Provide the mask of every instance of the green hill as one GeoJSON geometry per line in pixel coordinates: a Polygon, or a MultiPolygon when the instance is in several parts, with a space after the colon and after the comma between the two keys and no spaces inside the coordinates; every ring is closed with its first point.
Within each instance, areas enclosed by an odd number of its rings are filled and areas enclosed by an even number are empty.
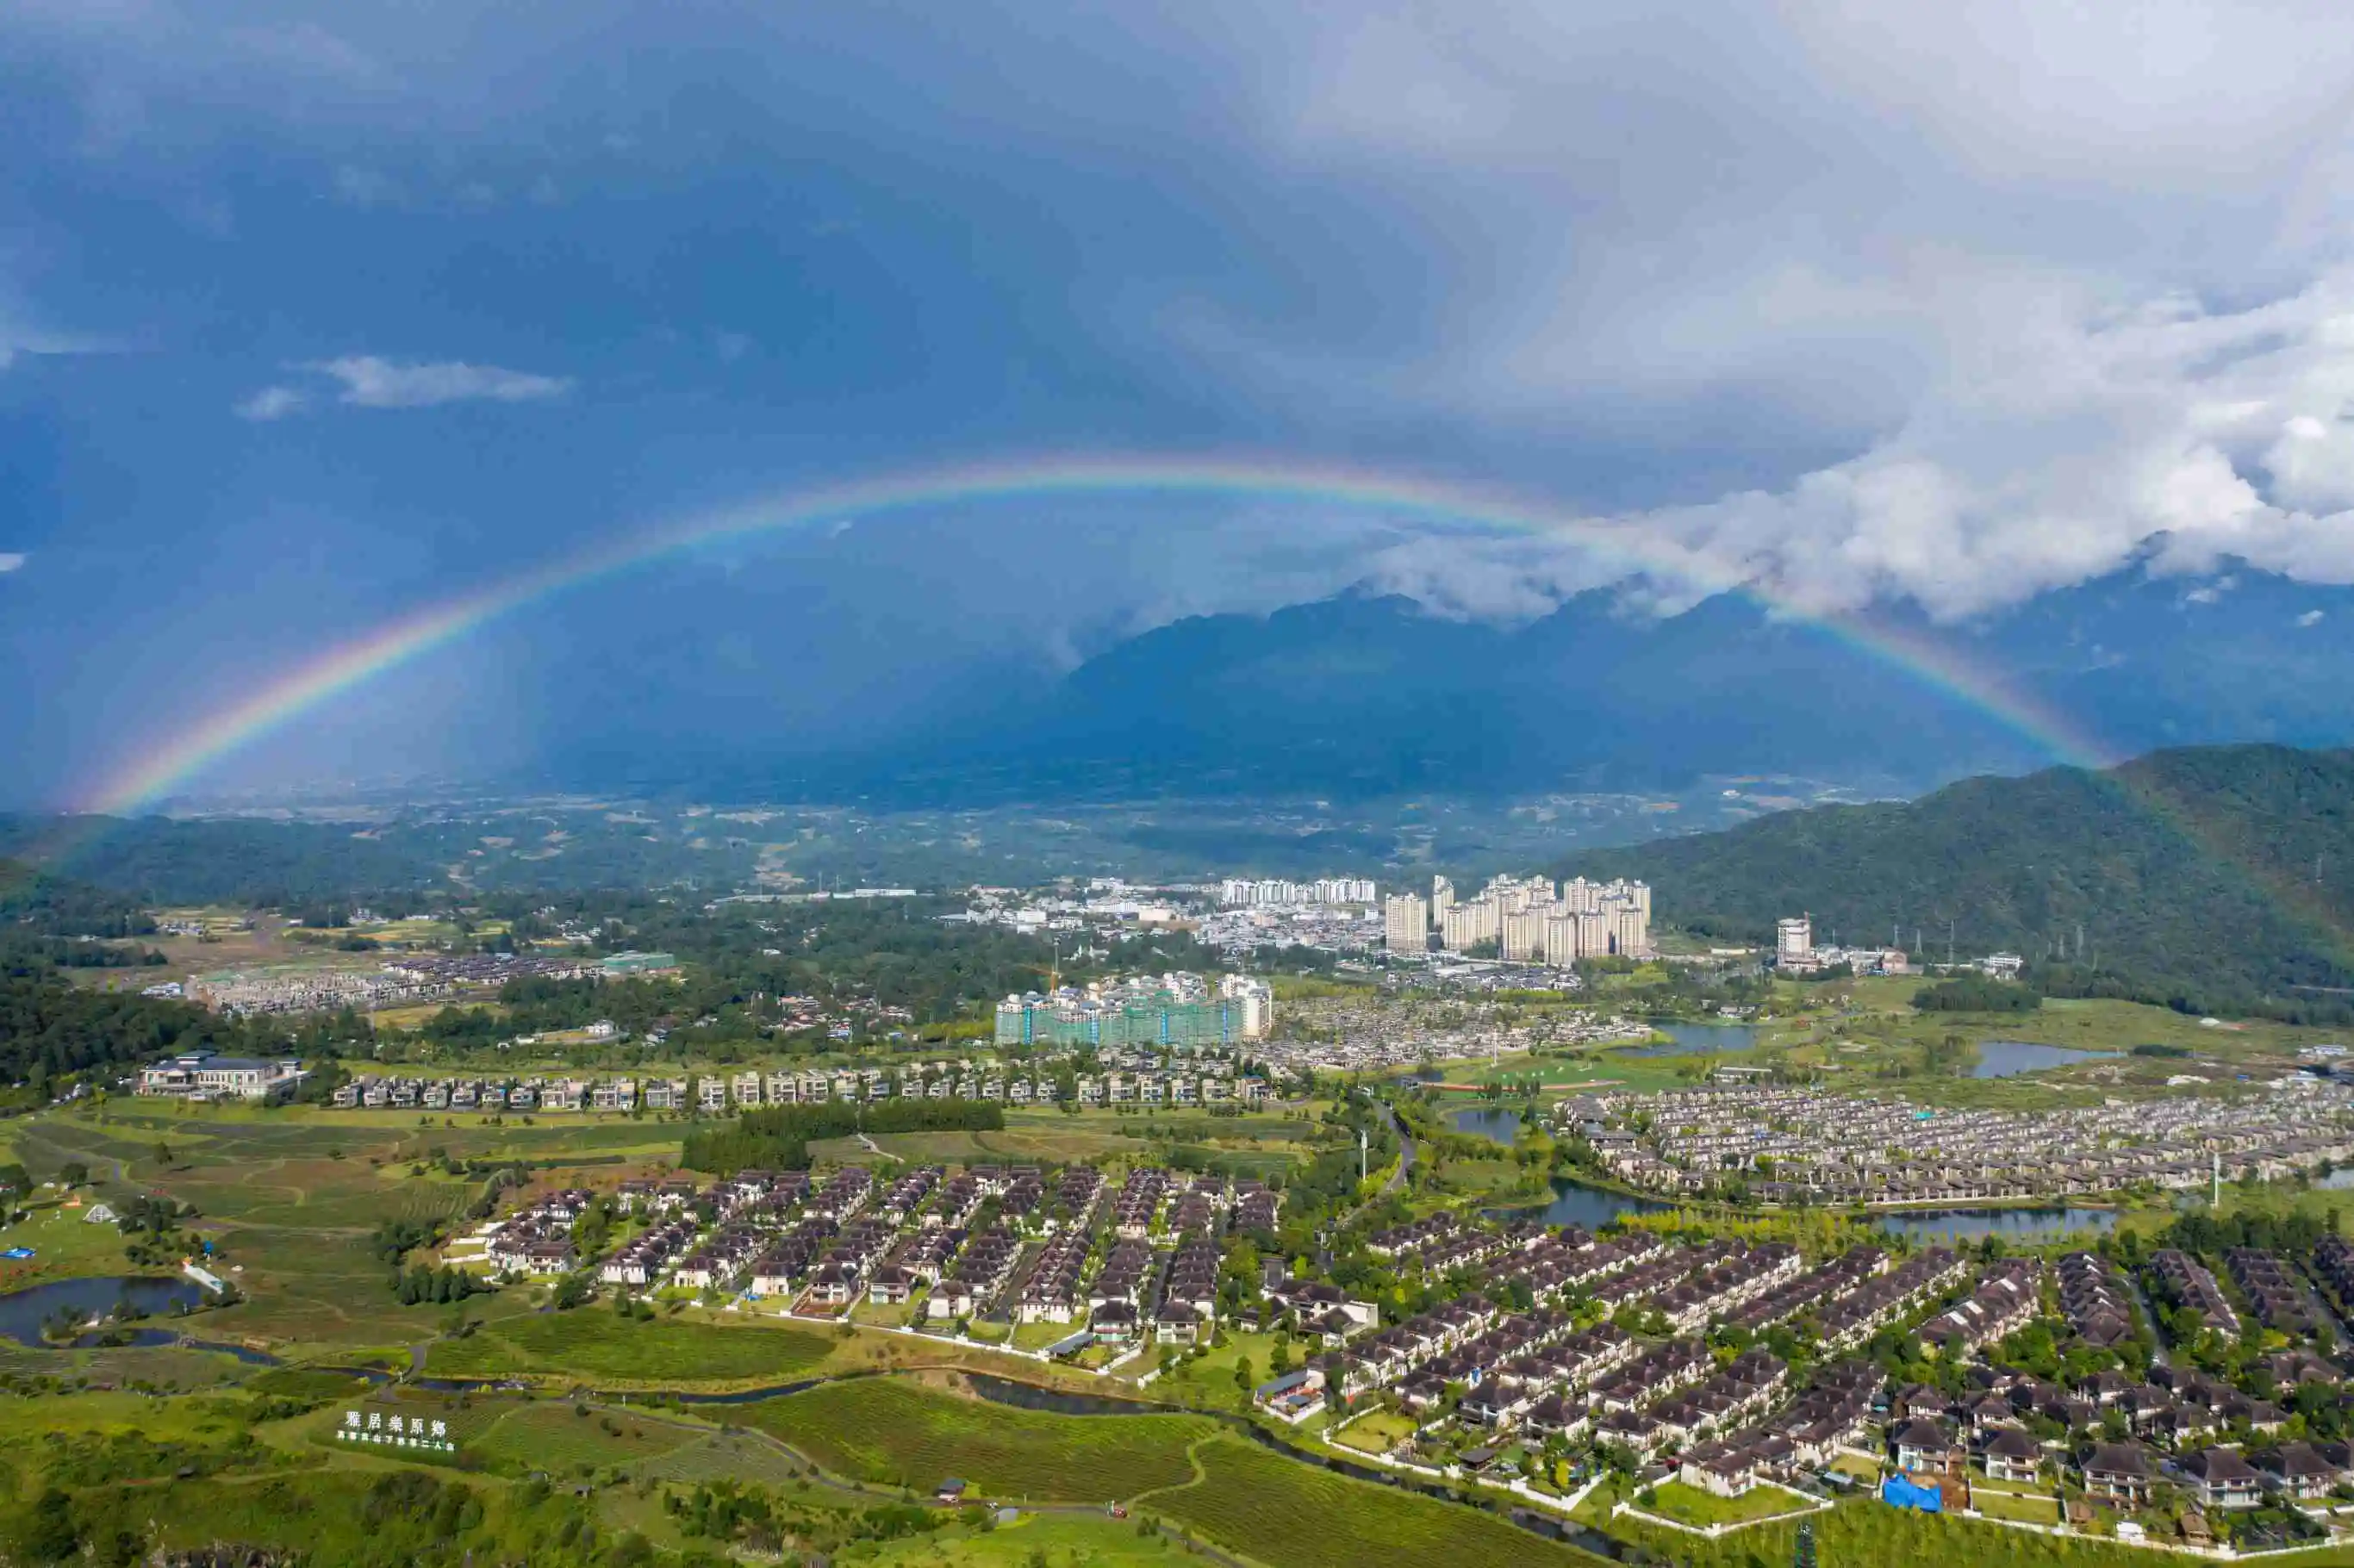
{"type": "Polygon", "coordinates": [[[1578,854],[1554,868],[1560,874],[1641,877],[1652,884],[1659,920],[1705,937],[1766,942],[1777,916],[1811,913],[1819,941],[1886,942],[1893,933],[1942,959],[1949,935],[1961,956],[2009,948],[2028,958],[2043,987],[2058,994],[2117,994],[2200,1011],[2252,1012],[2320,1021],[2353,1018],[2354,976],[2354,751],[2253,746],[2161,751],[2103,772],[2060,767],[2023,778],[1967,779],[1909,803],[1829,807],[1770,816],[1725,832],[1578,854]]]}

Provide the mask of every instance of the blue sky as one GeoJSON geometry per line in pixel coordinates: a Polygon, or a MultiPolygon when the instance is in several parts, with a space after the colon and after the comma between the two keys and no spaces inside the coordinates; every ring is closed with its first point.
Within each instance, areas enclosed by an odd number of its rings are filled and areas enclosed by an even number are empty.
{"type": "MultiPolygon", "coordinates": [[[[1845,0],[1778,6],[1194,5],[1185,6],[420,5],[382,12],[283,1],[208,9],[161,0],[30,0],[0,14],[0,89],[13,132],[0,175],[0,725],[16,799],[53,797],[207,704],[386,615],[614,532],[792,483],[1014,451],[1106,450],[1287,454],[1504,483],[1670,538],[1708,569],[1832,609],[1896,602],[1960,620],[2140,561],[2196,574],[2227,553],[2315,583],[2354,577],[2354,280],[2346,255],[2353,35],[2328,6],[2142,5],[2126,24],[2046,5],[1969,7],[1967,16],[1845,0]]],[[[581,693],[648,668],[819,741],[1069,662],[1122,633],[1195,609],[1264,609],[1363,582],[1412,592],[1443,613],[1515,617],[1585,577],[1522,541],[1420,540],[1345,509],[1099,502],[917,518],[676,562],[535,612],[355,696],[240,761],[246,779],[516,762],[596,708],[581,693]]]]}

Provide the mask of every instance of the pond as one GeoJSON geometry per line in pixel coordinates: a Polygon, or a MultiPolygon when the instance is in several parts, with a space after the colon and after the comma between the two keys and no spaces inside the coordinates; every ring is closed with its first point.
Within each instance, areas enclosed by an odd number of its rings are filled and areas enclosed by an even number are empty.
{"type": "Polygon", "coordinates": [[[1912,1241],[1976,1241],[1991,1234],[2005,1238],[2050,1237],[2079,1230],[2107,1231],[2117,1223],[2115,1211],[2069,1205],[2012,1208],[1966,1207],[1906,1210],[1875,1213],[1874,1223],[1912,1241]]]}
{"type": "Polygon", "coordinates": [[[1484,1106],[1459,1109],[1453,1114],[1453,1124],[1458,1132],[1481,1137],[1508,1147],[1516,1141],[1521,1125],[1520,1110],[1515,1107],[1484,1106]]]}
{"type": "Polygon", "coordinates": [[[1670,1037],[1667,1041],[1628,1050],[1623,1054],[1640,1057],[1741,1053],[1754,1049],[1758,1042],[1759,1028],[1753,1024],[1696,1022],[1653,1021],[1651,1027],[1670,1037]]]}
{"type": "Polygon", "coordinates": [[[1978,1059],[1968,1075],[1980,1079],[1999,1078],[2113,1056],[2115,1053],[2071,1049],[2033,1043],[2009,1041],[1985,1041],[1978,1045],[1978,1059]]]}
{"type": "Polygon", "coordinates": [[[1554,1197],[1546,1204],[1489,1210],[1490,1216],[1518,1221],[1534,1221],[1552,1225],[1575,1224],[1593,1231],[1623,1214],[1666,1212],[1675,1205],[1591,1186],[1568,1177],[1553,1177],[1551,1183],[1554,1197]]]}
{"type": "MultiPolygon", "coordinates": [[[[161,1318],[178,1304],[198,1305],[205,1299],[202,1288],[190,1280],[170,1277],[94,1277],[54,1281],[0,1297],[0,1336],[37,1348],[44,1347],[43,1326],[67,1308],[84,1320],[110,1314],[123,1299],[152,1317],[161,1318]]],[[[132,1343],[149,1345],[175,1343],[178,1334],[157,1327],[141,1327],[133,1331],[132,1343]]]]}

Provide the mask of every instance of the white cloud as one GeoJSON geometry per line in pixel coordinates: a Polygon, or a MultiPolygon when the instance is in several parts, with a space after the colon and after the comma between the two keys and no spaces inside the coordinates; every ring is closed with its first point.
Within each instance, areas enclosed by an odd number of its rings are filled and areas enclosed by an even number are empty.
{"type": "MultiPolygon", "coordinates": [[[[1955,620],[2145,561],[2160,572],[2203,573],[2229,556],[2312,581],[2354,582],[2354,153],[2339,107],[2354,81],[2354,33],[2327,26],[2325,0],[2286,0],[2254,19],[2201,0],[2156,0],[2134,23],[2015,0],[1934,18],[1901,0],[1817,0],[1667,13],[1627,0],[1492,0],[1474,16],[1441,8],[1339,5],[1267,14],[1288,47],[1268,50],[1247,26],[1201,31],[1249,43],[1241,73],[1254,140],[1293,182],[1382,215],[1351,267],[1398,266],[1402,284],[1337,332],[1184,288],[1118,305],[1278,406],[1311,399],[1427,444],[1450,427],[1495,446],[1559,439],[1581,455],[1625,453],[1677,502],[1604,511],[1592,523],[1669,586],[1753,581],[1781,599],[1831,611],[1903,599],[1955,620]],[[1755,484],[1699,500],[1682,471],[1738,452],[1755,484]]],[[[1528,615],[1587,582],[1605,562],[1570,538],[1437,539],[1373,555],[1374,579],[1463,614],[1528,615]]],[[[1590,483],[1573,458],[1559,481],[1590,483]]]]}
{"type": "Polygon", "coordinates": [[[26,565],[28,557],[25,553],[0,552],[0,575],[16,572],[26,565]]]}
{"type": "Polygon", "coordinates": [[[567,395],[575,385],[570,379],[462,362],[397,362],[371,355],[351,355],[304,366],[341,383],[340,402],[369,408],[413,408],[474,399],[513,403],[550,399],[567,395]]]}
{"type": "Polygon", "coordinates": [[[306,395],[297,389],[281,386],[270,386],[259,390],[233,406],[238,418],[257,422],[275,421],[301,410],[308,402],[306,395]]]}
{"type": "Polygon", "coordinates": [[[2315,609],[2302,613],[2296,618],[2296,624],[2301,628],[2309,628],[2317,624],[2325,619],[2325,611],[2315,609]]]}
{"type": "Polygon", "coordinates": [[[398,183],[377,170],[345,164],[334,169],[332,177],[334,194],[340,202],[364,209],[397,205],[403,199],[403,193],[398,183]]]}
{"type": "MultiPolygon", "coordinates": [[[[1836,613],[1909,599],[1942,620],[1959,620],[2142,562],[2162,574],[2206,575],[2232,558],[2309,582],[2354,583],[2354,269],[2279,299],[2217,312],[2175,297],[2114,313],[2066,291],[2025,289],[1980,317],[1979,341],[1907,408],[1901,423],[1850,459],[1804,471],[1784,485],[1729,493],[1704,503],[1595,515],[1581,527],[1520,538],[1431,536],[1372,551],[1372,580],[1451,613],[1522,620],[1603,580],[1645,578],[1673,599],[1743,582],[1802,609],[1836,613]]],[[[2190,588],[2187,600],[2211,603],[2234,582],[2228,577],[2190,588]]]]}
{"type": "Polygon", "coordinates": [[[56,331],[36,323],[11,306],[5,289],[0,289],[0,373],[8,370],[20,356],[67,355],[117,352],[122,345],[112,342],[56,331]]]}

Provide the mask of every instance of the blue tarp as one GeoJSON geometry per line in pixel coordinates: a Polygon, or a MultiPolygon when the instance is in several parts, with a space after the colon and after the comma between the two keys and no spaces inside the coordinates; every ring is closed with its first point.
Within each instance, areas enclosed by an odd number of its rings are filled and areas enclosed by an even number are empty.
{"type": "Polygon", "coordinates": [[[1913,1509],[1934,1513],[1942,1511],[1942,1492],[1935,1487],[1920,1487],[1900,1476],[1891,1476],[1885,1479],[1881,1489],[1881,1497],[1883,1501],[1894,1506],[1913,1509]]]}

